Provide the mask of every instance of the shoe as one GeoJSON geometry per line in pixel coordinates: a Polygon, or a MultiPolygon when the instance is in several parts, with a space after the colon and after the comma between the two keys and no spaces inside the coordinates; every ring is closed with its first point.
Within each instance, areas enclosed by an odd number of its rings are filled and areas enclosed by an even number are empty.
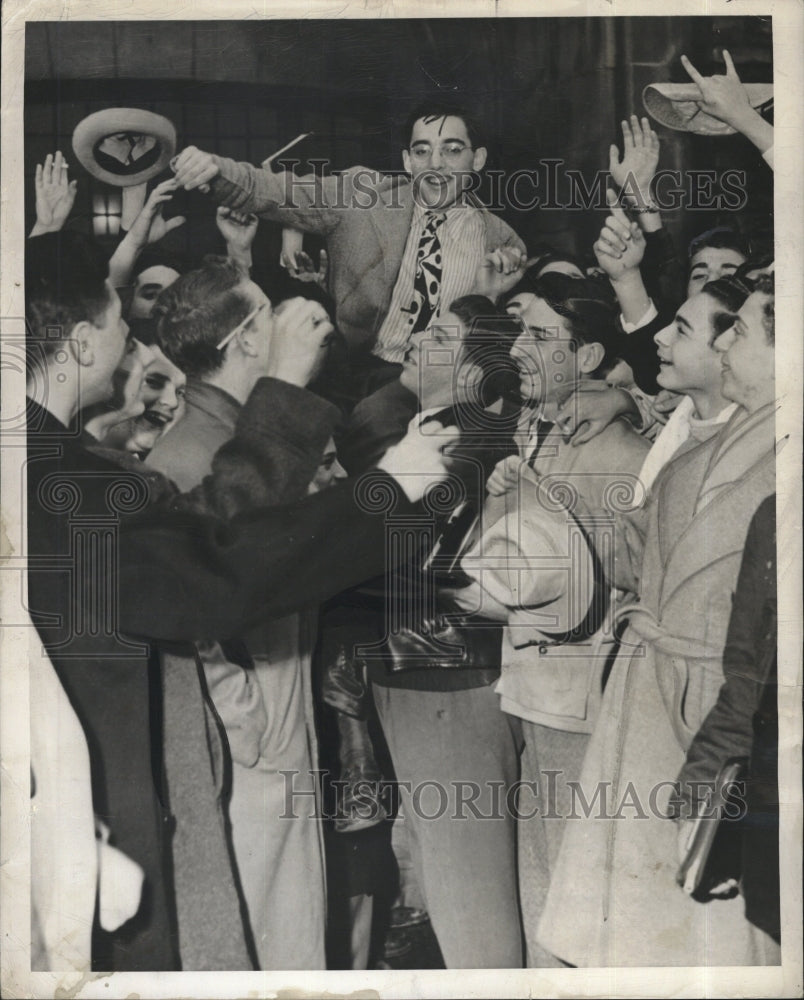
{"type": "Polygon", "coordinates": [[[429,921],[429,916],[426,910],[417,907],[398,906],[391,908],[390,921],[391,928],[404,928],[418,926],[429,921]]]}

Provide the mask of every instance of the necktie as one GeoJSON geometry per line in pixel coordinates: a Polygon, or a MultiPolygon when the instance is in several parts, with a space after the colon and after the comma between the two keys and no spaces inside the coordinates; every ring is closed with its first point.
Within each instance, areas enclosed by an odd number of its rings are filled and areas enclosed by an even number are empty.
{"type": "Polygon", "coordinates": [[[426,329],[439,304],[442,270],[442,249],[438,231],[446,218],[446,212],[427,212],[417,252],[416,269],[414,279],[412,310],[415,318],[411,334],[426,329]]]}
{"type": "Polygon", "coordinates": [[[528,465],[533,468],[544,443],[547,437],[554,428],[554,423],[540,419],[537,421],[536,434],[536,441],[531,454],[528,460],[528,465]]]}

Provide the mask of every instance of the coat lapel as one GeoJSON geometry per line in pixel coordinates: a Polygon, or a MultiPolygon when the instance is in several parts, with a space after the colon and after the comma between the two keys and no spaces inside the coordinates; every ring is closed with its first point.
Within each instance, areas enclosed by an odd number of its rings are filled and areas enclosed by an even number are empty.
{"type": "Polygon", "coordinates": [[[743,549],[749,519],[760,502],[773,488],[772,482],[775,457],[773,449],[773,417],[771,413],[769,429],[760,420],[735,430],[731,420],[722,433],[684,457],[666,482],[660,510],[660,530],[664,536],[661,548],[665,571],[660,604],[664,607],[680,587],[693,576],[719,560],[743,549]],[[695,510],[697,500],[716,478],[719,488],[706,505],[695,510]]]}
{"type": "Polygon", "coordinates": [[[385,271],[385,277],[389,288],[393,289],[403,257],[408,236],[414,207],[411,183],[397,183],[380,192],[380,204],[376,210],[368,213],[372,225],[381,248],[385,271]]]}

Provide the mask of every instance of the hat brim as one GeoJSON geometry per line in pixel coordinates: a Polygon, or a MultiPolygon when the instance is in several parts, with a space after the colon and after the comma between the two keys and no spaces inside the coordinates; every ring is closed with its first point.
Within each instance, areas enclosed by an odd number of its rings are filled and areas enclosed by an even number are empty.
{"type": "Polygon", "coordinates": [[[120,187],[134,186],[146,182],[166,169],[176,150],[176,131],[174,125],[165,117],[142,109],[120,108],[108,108],[92,114],[82,120],[75,128],[72,140],[73,150],[78,160],[91,175],[108,184],[120,187]],[[127,171],[122,165],[120,171],[109,169],[98,160],[98,148],[104,139],[121,133],[152,137],[155,141],[155,146],[143,160],[143,169],[127,171]]]}
{"type": "MultiPolygon", "coordinates": [[[[726,123],[702,110],[700,102],[701,94],[697,84],[651,83],[644,88],[642,97],[645,108],[652,118],[669,128],[679,131],[686,131],[696,134],[716,136],[735,134],[736,130],[726,123]]],[[[773,84],[744,84],[750,104],[756,108],[771,99],[773,95],[773,84]]]]}

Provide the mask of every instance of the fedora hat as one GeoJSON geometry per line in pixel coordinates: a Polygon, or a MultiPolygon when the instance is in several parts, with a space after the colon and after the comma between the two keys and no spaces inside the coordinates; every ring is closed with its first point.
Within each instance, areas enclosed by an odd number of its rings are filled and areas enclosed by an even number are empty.
{"type": "MultiPolygon", "coordinates": [[[[644,106],[652,118],[672,129],[704,135],[733,135],[736,130],[726,123],[702,110],[700,89],[696,83],[651,83],[644,88],[642,96],[644,106]]],[[[773,84],[750,83],[743,85],[751,105],[758,110],[773,100],[773,84]]]]}
{"type": "Polygon", "coordinates": [[[176,129],[166,117],[142,109],[128,108],[109,108],[94,113],[83,119],[75,128],[72,139],[73,150],[78,160],[91,175],[113,186],[126,187],[141,184],[162,172],[168,165],[176,150],[176,129]]]}

